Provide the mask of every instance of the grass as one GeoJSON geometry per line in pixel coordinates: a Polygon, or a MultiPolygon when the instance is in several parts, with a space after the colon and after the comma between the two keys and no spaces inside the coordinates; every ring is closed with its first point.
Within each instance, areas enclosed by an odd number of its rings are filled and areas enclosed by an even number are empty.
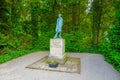
{"type": "Polygon", "coordinates": [[[5,62],[9,61],[15,58],[28,54],[33,52],[40,51],[38,49],[35,49],[31,50],[19,50],[19,51],[7,50],[9,51],[5,54],[0,55],[0,64],[4,63],[5,62]]]}

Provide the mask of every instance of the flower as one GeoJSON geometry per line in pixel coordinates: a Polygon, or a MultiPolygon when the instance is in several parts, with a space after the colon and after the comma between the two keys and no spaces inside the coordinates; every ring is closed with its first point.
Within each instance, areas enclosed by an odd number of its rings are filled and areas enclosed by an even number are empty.
{"type": "Polygon", "coordinates": [[[57,64],[59,63],[55,60],[52,60],[48,61],[48,64],[57,64]]]}

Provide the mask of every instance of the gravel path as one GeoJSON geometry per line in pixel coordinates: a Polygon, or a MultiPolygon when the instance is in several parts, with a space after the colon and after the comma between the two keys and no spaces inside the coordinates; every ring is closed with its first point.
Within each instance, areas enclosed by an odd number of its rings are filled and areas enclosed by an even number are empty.
{"type": "Polygon", "coordinates": [[[74,73],[55,72],[51,71],[49,71],[39,70],[24,68],[28,65],[36,61],[45,56],[49,55],[49,52],[38,52],[30,54],[29,54],[22,57],[17,58],[3,64],[0,64],[0,80],[120,80],[120,73],[116,72],[112,66],[105,61],[104,60],[103,56],[98,54],[81,53],[67,53],[68,56],[75,57],[80,57],[81,59],[81,72],[80,74],[74,73]]]}

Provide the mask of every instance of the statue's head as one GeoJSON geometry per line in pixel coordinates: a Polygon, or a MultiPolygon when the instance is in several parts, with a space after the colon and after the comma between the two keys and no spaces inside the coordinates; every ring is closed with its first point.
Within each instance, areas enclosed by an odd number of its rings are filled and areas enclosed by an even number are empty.
{"type": "Polygon", "coordinates": [[[57,15],[60,17],[63,15],[59,14],[57,15]]]}

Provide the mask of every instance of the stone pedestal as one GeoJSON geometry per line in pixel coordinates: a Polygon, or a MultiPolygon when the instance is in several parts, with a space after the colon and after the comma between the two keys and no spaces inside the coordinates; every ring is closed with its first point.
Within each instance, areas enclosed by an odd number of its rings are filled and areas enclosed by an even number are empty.
{"type": "Polygon", "coordinates": [[[65,63],[66,59],[65,48],[65,40],[63,39],[51,39],[50,42],[50,53],[49,58],[53,60],[53,59],[56,60],[61,64],[65,63]]]}

